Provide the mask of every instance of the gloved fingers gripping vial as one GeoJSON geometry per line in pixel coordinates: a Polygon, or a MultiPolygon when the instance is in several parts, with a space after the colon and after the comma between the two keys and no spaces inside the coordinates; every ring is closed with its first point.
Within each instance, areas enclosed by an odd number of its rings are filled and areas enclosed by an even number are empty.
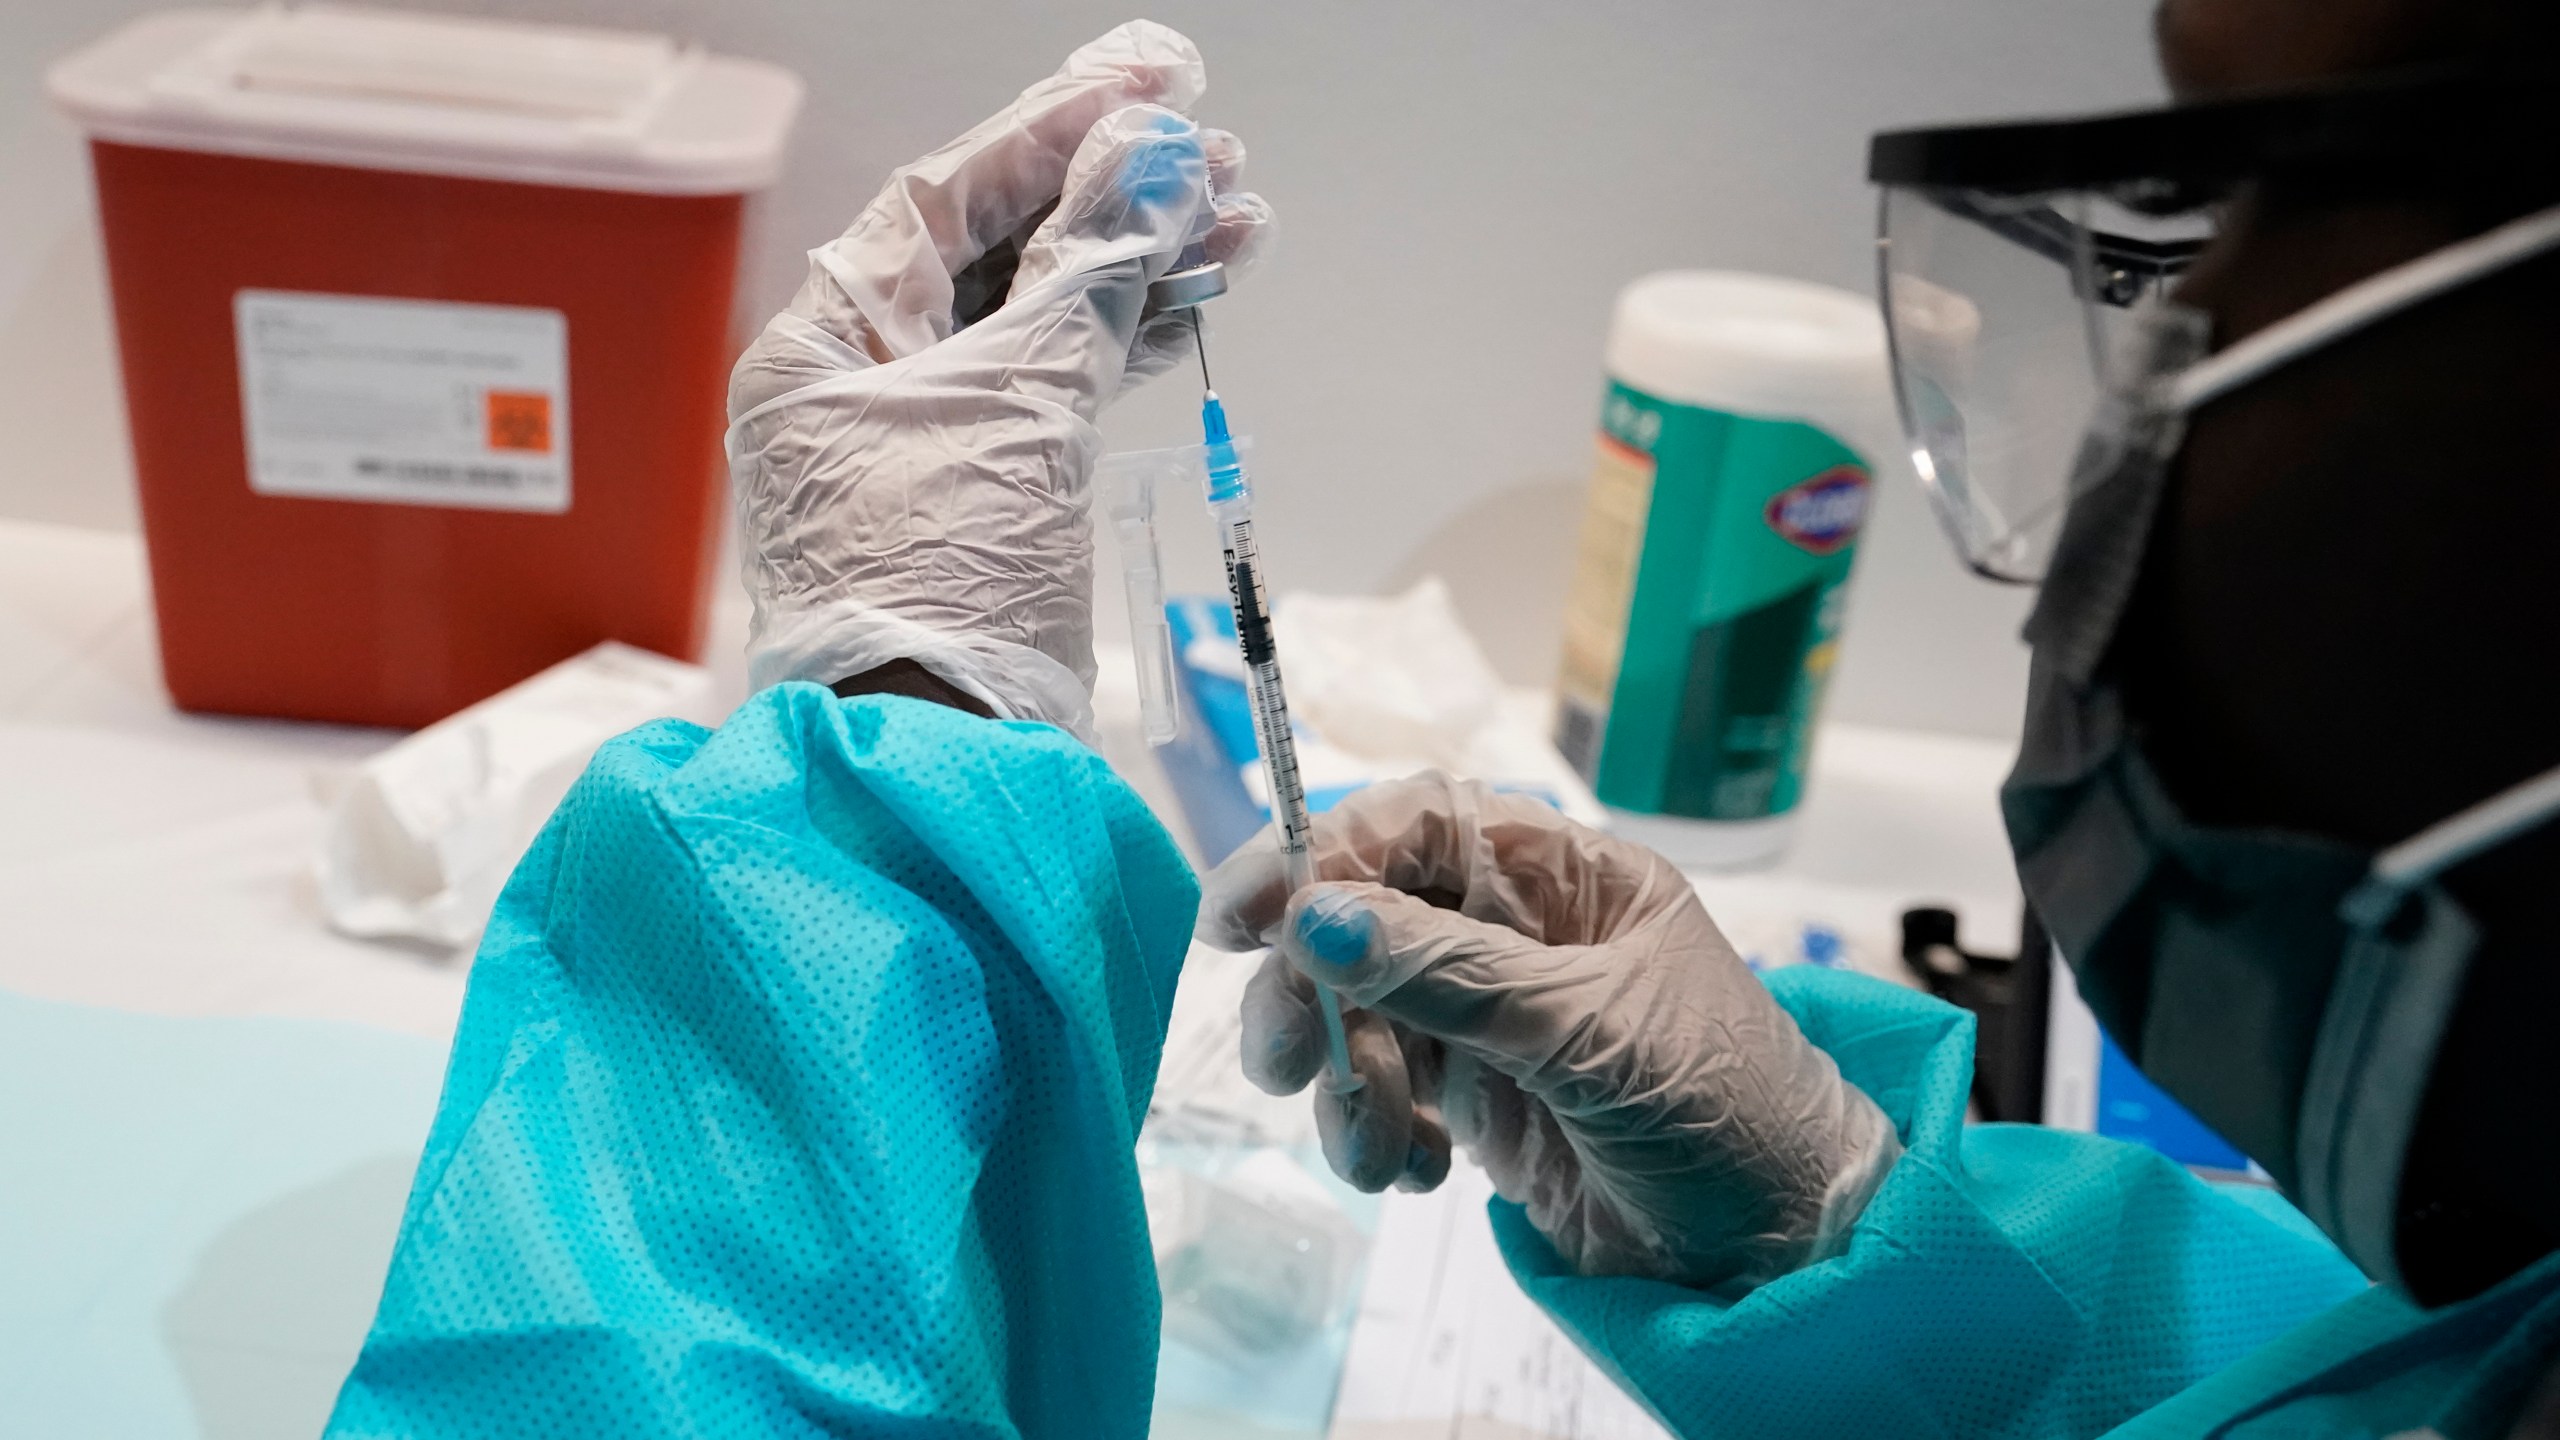
{"type": "Polygon", "coordinates": [[[900,170],[840,238],[814,252],[803,289],[753,344],[733,375],[728,450],[753,617],[749,650],[752,683],[804,680],[827,684],[909,660],[1002,718],[1052,721],[1093,742],[1089,481],[1102,452],[1098,415],[1133,383],[1169,368],[1189,340],[1181,319],[1146,309],[1147,287],[1170,272],[1212,263],[1230,280],[1251,262],[1272,212],[1236,185],[1244,147],[1183,117],[1206,85],[1197,47],[1167,27],[1135,21],[1095,41],[962,139],[900,170]]]}

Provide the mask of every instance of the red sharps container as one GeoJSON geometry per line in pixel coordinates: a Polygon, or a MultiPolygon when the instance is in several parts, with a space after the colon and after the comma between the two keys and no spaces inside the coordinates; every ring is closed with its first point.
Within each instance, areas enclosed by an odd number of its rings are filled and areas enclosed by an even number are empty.
{"type": "Polygon", "coordinates": [[[166,683],[182,708],[400,726],[426,724],[607,638],[690,659],[701,649],[722,509],[720,434],[745,201],[774,180],[802,87],[787,70],[698,52],[663,37],[353,10],[174,11],[139,20],[53,67],[50,96],[89,133],[166,683]]]}

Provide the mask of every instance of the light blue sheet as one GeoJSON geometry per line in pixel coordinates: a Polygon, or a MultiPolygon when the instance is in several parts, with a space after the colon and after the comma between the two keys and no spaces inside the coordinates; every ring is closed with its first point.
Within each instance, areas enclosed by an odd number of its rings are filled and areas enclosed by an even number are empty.
{"type": "Polygon", "coordinates": [[[444,1061],[444,1047],[419,1038],[347,1025],[267,1019],[167,1018],[0,995],[0,1433],[67,1440],[237,1439],[316,1434],[363,1337],[387,1260],[408,1176],[432,1113],[444,1061]]]}

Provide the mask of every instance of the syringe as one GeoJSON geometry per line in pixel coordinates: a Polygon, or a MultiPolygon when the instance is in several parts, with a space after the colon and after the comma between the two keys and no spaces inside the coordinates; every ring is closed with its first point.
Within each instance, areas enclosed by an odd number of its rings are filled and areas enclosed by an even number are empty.
{"type": "MultiPolygon", "coordinates": [[[[1200,351],[1204,388],[1202,415],[1208,474],[1207,505],[1219,527],[1255,730],[1264,763],[1289,895],[1294,895],[1316,882],[1310,821],[1269,620],[1269,607],[1254,534],[1251,493],[1221,400],[1210,383],[1204,346],[1200,351]]],[[[1315,988],[1327,1039],[1332,1088],[1339,1094],[1358,1089],[1362,1082],[1351,1065],[1338,996],[1320,983],[1315,988]]],[[[1190,313],[1196,345],[1200,338],[1197,308],[1190,313]]]]}

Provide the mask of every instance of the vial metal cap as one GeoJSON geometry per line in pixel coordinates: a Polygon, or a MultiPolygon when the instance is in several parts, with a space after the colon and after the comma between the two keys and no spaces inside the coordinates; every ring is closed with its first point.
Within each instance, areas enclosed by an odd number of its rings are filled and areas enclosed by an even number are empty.
{"type": "Polygon", "coordinates": [[[1147,309],[1154,313],[1188,309],[1227,293],[1228,283],[1222,263],[1214,261],[1164,275],[1150,284],[1147,294],[1147,309]]]}

